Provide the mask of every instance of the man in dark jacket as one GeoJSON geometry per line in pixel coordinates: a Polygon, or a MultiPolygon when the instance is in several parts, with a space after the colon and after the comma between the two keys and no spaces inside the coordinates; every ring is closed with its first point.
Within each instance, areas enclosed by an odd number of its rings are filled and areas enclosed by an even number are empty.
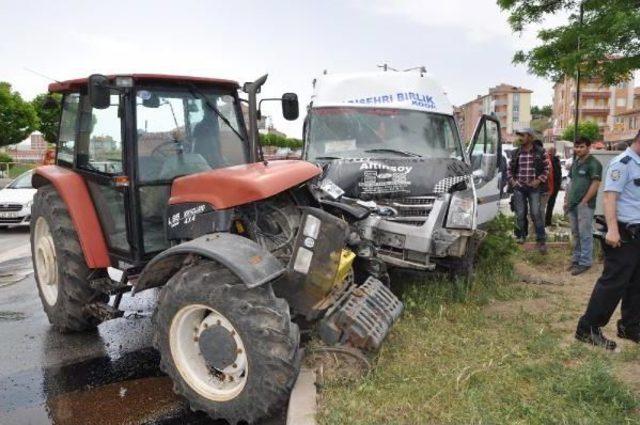
{"type": "Polygon", "coordinates": [[[556,153],[556,149],[552,147],[547,150],[548,157],[551,163],[551,173],[552,178],[549,179],[549,197],[546,209],[545,226],[551,226],[553,213],[558,192],[560,191],[562,178],[562,172],[560,160],[556,153]]]}
{"type": "Polygon", "coordinates": [[[519,243],[524,243],[525,239],[526,229],[527,203],[528,203],[536,232],[537,249],[542,253],[547,253],[544,219],[541,203],[541,194],[546,184],[549,173],[549,166],[544,149],[533,143],[537,136],[533,129],[528,128],[516,133],[523,138],[522,146],[515,150],[508,171],[509,182],[513,190],[514,203],[516,211],[517,238],[519,243]]]}

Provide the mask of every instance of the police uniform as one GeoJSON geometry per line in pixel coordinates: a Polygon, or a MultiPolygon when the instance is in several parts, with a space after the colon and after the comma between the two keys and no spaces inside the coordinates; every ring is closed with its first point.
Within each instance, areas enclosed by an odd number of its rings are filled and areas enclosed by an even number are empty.
{"type": "Polygon", "coordinates": [[[618,336],[637,340],[640,336],[640,156],[629,147],[626,151],[612,160],[605,177],[604,192],[617,192],[619,196],[617,203],[617,216],[622,244],[617,249],[604,243],[604,269],[602,275],[596,283],[587,308],[578,325],[578,331],[585,331],[606,326],[620,301],[621,301],[621,319],[618,323],[618,336]]]}

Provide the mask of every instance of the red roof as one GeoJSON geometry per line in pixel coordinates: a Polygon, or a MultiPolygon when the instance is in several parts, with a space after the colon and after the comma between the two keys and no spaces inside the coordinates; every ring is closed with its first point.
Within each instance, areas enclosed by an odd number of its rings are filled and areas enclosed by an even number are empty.
{"type": "MultiPolygon", "coordinates": [[[[195,84],[214,85],[224,85],[235,89],[240,86],[236,81],[223,79],[200,77],[174,75],[154,74],[120,74],[119,76],[123,76],[132,77],[137,82],[190,82],[195,84]]],[[[64,92],[75,91],[82,87],[86,87],[89,78],[81,78],[66,81],[51,83],[48,88],[49,92],[64,92]]],[[[115,79],[116,75],[107,76],[110,80],[115,79]]]]}

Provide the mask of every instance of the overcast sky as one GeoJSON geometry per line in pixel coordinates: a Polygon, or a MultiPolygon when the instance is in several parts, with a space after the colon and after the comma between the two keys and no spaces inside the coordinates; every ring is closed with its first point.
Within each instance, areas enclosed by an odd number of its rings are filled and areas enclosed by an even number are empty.
{"type": "MultiPolygon", "coordinates": [[[[531,31],[521,38],[511,33],[506,16],[500,12],[495,0],[392,0],[254,1],[250,0],[210,1],[183,0],[179,1],[28,1],[0,0],[0,81],[9,81],[27,100],[46,90],[49,81],[24,69],[29,68],[59,80],[75,78],[93,73],[113,73],[150,72],[222,77],[243,81],[252,80],[266,72],[270,75],[262,95],[277,96],[288,90],[298,93],[302,107],[310,101],[312,79],[324,70],[339,72],[375,70],[377,65],[385,62],[396,68],[424,65],[444,86],[453,104],[462,104],[501,82],[525,87],[534,91],[532,104],[536,105],[551,104],[551,82],[528,75],[525,67],[510,64],[516,48],[535,44],[535,32],[531,31]]],[[[266,113],[272,113],[276,127],[295,137],[300,137],[302,117],[294,122],[283,121],[279,109],[265,107],[266,113]]]]}

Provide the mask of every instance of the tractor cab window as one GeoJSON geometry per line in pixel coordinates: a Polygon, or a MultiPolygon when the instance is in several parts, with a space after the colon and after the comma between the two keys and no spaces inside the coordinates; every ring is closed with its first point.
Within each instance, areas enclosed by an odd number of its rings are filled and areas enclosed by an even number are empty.
{"type": "Polygon", "coordinates": [[[74,162],[74,152],[78,119],[78,107],[80,97],[78,93],[66,94],[62,104],[62,111],[58,139],[58,147],[57,158],[58,162],[65,163],[72,166],[74,162]]]}
{"type": "Polygon", "coordinates": [[[234,95],[211,90],[190,89],[158,89],[151,88],[136,90],[136,119],[138,162],[138,185],[143,233],[144,252],[149,254],[163,250],[169,246],[165,236],[166,210],[170,193],[170,183],[176,177],[246,163],[248,156],[247,147],[236,111],[239,109],[234,95]]]}
{"type": "Polygon", "coordinates": [[[77,167],[90,171],[114,175],[123,173],[122,160],[122,136],[120,113],[120,102],[119,95],[114,93],[111,97],[110,106],[104,109],[96,109],[91,107],[88,97],[85,97],[81,103],[80,126],[77,154],[77,167]]]}
{"type": "Polygon", "coordinates": [[[246,144],[243,140],[236,111],[237,107],[234,95],[198,90],[149,90],[137,90],[136,100],[139,176],[140,182],[169,181],[178,176],[224,167],[246,163],[247,159],[246,144]]]}

